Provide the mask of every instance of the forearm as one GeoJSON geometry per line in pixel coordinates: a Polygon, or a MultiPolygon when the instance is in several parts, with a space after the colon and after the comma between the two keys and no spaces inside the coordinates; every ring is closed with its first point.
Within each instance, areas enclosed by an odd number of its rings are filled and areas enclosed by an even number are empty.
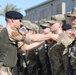
{"type": "Polygon", "coordinates": [[[41,46],[44,42],[43,41],[41,42],[36,42],[29,44],[30,45],[24,44],[21,48],[21,50],[25,52],[27,50],[28,51],[33,50],[41,46]]]}
{"type": "Polygon", "coordinates": [[[25,39],[25,43],[29,44],[33,42],[37,42],[44,41],[50,39],[52,39],[56,41],[58,40],[59,35],[55,34],[54,34],[50,32],[51,33],[45,34],[36,34],[30,35],[26,35],[25,39]]]}
{"type": "Polygon", "coordinates": [[[34,34],[36,35],[32,35],[30,38],[32,42],[43,41],[49,39],[49,35],[45,34],[34,34]]]}
{"type": "Polygon", "coordinates": [[[48,34],[38,34],[32,35],[31,34],[30,39],[32,42],[43,41],[50,39],[57,40],[58,38],[59,37],[55,34],[50,33],[48,34]]]}

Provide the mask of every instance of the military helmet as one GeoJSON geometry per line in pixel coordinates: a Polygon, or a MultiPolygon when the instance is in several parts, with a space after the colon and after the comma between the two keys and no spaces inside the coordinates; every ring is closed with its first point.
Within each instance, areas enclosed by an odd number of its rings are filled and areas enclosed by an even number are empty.
{"type": "Polygon", "coordinates": [[[74,7],[71,12],[71,13],[68,14],[67,17],[76,16],[76,7],[74,7]]]}
{"type": "Polygon", "coordinates": [[[33,30],[35,30],[38,34],[39,30],[39,26],[36,24],[34,23],[29,24],[31,25],[32,29],[33,30]]]}
{"type": "Polygon", "coordinates": [[[65,19],[64,15],[60,14],[56,15],[52,15],[51,17],[51,20],[46,20],[46,22],[54,24],[54,23],[59,22],[63,22],[65,19]]]}
{"type": "Polygon", "coordinates": [[[49,24],[46,19],[42,19],[40,22],[40,27],[49,27],[49,24]]]}
{"type": "Polygon", "coordinates": [[[28,20],[22,20],[22,25],[23,25],[28,29],[32,29],[31,24],[30,26],[31,22],[28,20]]]}
{"type": "Polygon", "coordinates": [[[39,27],[37,26],[38,25],[27,20],[22,20],[22,24],[25,26],[26,26],[27,29],[34,30],[37,32],[38,32],[39,27]]]}

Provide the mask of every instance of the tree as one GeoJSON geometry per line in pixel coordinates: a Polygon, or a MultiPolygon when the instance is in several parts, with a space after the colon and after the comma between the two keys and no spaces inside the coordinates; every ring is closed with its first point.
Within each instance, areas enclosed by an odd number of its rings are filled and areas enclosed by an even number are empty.
{"type": "Polygon", "coordinates": [[[6,6],[4,8],[0,6],[0,16],[5,16],[5,13],[8,11],[12,10],[17,11],[21,10],[21,8],[17,8],[15,5],[11,4],[6,4],[6,6]]]}

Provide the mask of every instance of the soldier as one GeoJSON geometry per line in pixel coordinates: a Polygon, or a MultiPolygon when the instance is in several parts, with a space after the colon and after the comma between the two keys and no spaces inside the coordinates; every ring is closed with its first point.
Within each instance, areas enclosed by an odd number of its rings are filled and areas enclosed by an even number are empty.
{"type": "MultiPolygon", "coordinates": [[[[28,57],[27,58],[28,60],[31,60],[29,61],[28,68],[30,68],[28,70],[30,75],[31,74],[31,75],[36,75],[36,73],[38,69],[36,71],[36,58],[35,57],[37,57],[35,56],[35,52],[33,51],[32,52],[29,52],[28,57]],[[31,56],[33,56],[32,58],[31,56]]],[[[39,27],[33,24],[31,24],[29,26],[31,25],[31,27],[29,27],[30,28],[32,27],[32,29],[30,30],[38,32],[39,29],[39,27]]],[[[43,52],[42,49],[40,49],[40,52],[39,51],[40,59],[41,59],[41,61],[43,61],[45,63],[44,60],[42,60],[43,57],[42,57],[42,54],[44,55],[45,53],[44,53],[44,49],[43,49],[43,52]],[[41,53],[43,53],[41,54],[41,53]]],[[[48,27],[49,31],[48,31],[48,34],[50,32],[50,29],[48,27]]],[[[41,70],[42,71],[42,74],[46,74],[46,73],[43,73],[43,70],[41,70]]],[[[43,65],[46,65],[42,63],[42,67],[43,65]]],[[[47,27],[46,27],[46,30],[47,30],[47,27]]],[[[43,48],[45,47],[43,46],[43,48]]],[[[41,65],[39,64],[39,65],[41,65]]],[[[26,24],[27,25],[27,24],[26,24]]],[[[42,33],[43,34],[43,33],[42,33]]],[[[45,59],[45,58],[44,58],[45,59]]],[[[37,65],[38,65],[38,64],[37,65]]],[[[43,68],[44,69],[44,68],[43,68]]]]}
{"type": "Polygon", "coordinates": [[[76,23],[75,25],[76,21],[75,23],[76,15],[76,7],[74,7],[71,12],[72,13],[70,13],[66,16],[69,17],[71,21],[72,27],[76,29],[76,23]]]}
{"type": "MultiPolygon", "coordinates": [[[[24,48],[25,46],[24,50],[31,50],[35,48],[36,48],[36,44],[37,46],[37,47],[41,44],[39,43],[43,43],[43,41],[39,42],[32,42],[30,43],[29,39],[30,37],[27,38],[27,34],[29,36],[35,35],[38,31],[37,32],[38,26],[37,26],[33,23],[25,21],[27,20],[22,20],[22,24],[24,24],[23,28],[24,26],[26,29],[27,30],[28,30],[26,35],[25,40],[18,43],[19,49],[23,43],[25,45],[24,48]],[[38,46],[38,44],[39,44],[39,45],[38,46]]],[[[22,33],[22,34],[26,34],[24,33],[26,32],[22,33]]]]}
{"type": "MultiPolygon", "coordinates": [[[[28,68],[27,66],[29,75],[36,75],[36,62],[35,49],[32,50],[34,51],[27,52],[26,55],[27,62],[29,62],[28,64],[28,68]]],[[[28,31],[33,33],[31,34],[37,34],[39,32],[39,28],[36,24],[32,23],[30,24],[29,24],[27,28],[30,30],[28,31]]],[[[27,26],[27,25],[24,21],[24,25],[27,26]]]]}
{"type": "MultiPolygon", "coordinates": [[[[47,75],[48,73],[48,71],[46,70],[48,70],[46,66],[47,64],[46,63],[47,59],[46,59],[45,46],[44,47],[45,41],[44,43],[41,47],[37,48],[39,49],[39,54],[41,65],[41,75],[47,75]]],[[[49,33],[50,31],[49,23],[44,22],[47,20],[44,21],[41,21],[40,24],[40,26],[42,30],[42,34],[45,34],[49,33]],[[45,32],[46,33],[44,33],[44,32],[45,32]]],[[[48,43],[49,45],[49,41],[47,39],[48,43]]],[[[50,66],[50,65],[49,64],[49,66],[50,66]]]]}
{"type": "Polygon", "coordinates": [[[67,74],[65,70],[64,62],[65,62],[63,58],[64,56],[67,52],[67,47],[71,42],[72,44],[72,41],[68,36],[65,31],[64,33],[62,30],[63,22],[62,21],[64,20],[64,16],[62,15],[55,15],[50,18],[52,19],[46,22],[50,23],[50,29],[53,33],[58,34],[60,38],[59,39],[56,43],[56,41],[51,42],[53,43],[51,44],[50,45],[48,53],[50,60],[52,70],[52,74],[55,75],[62,75],[67,74]]]}
{"type": "Polygon", "coordinates": [[[13,68],[16,64],[17,60],[17,47],[16,42],[12,41],[14,42],[10,41],[13,39],[10,39],[10,37],[9,33],[10,35],[9,28],[10,27],[15,30],[17,30],[17,27],[21,27],[20,26],[21,23],[22,25],[21,20],[23,16],[21,13],[14,11],[10,11],[6,13],[5,16],[7,28],[3,28],[1,32],[0,33],[0,66],[1,70],[0,68],[0,74],[3,75],[12,75],[10,71],[12,67],[13,68]]]}
{"type": "MultiPolygon", "coordinates": [[[[25,51],[26,55],[25,55],[25,58],[27,58],[25,59],[26,61],[25,63],[29,62],[29,60],[30,60],[30,63],[27,64],[28,65],[28,67],[26,66],[27,69],[28,69],[28,74],[31,74],[31,70],[32,70],[32,68],[34,66],[30,65],[32,62],[31,60],[32,58],[34,58],[34,56],[32,56],[31,59],[29,55],[31,55],[33,53],[34,54],[35,51],[30,51],[30,52],[28,52],[28,50],[33,50],[36,49],[36,47],[39,47],[39,45],[41,45],[42,43],[40,44],[40,42],[35,42],[35,43],[28,44],[28,41],[26,39],[24,43],[26,47],[25,48],[26,51],[25,51]],[[39,43],[39,45],[37,43],[39,43]],[[36,45],[38,45],[36,46],[36,45]],[[29,54],[28,54],[29,53],[29,54]],[[30,59],[29,58],[30,58],[30,59]],[[27,59],[27,60],[26,59],[27,59]],[[31,67],[32,66],[32,67],[31,67]],[[29,67],[30,67],[30,68],[29,67]],[[29,69],[28,68],[29,68],[29,69]]],[[[25,28],[28,30],[28,33],[32,35],[32,34],[36,34],[38,32],[38,26],[36,24],[32,23],[30,21],[27,21],[27,20],[22,20],[22,24],[23,25],[22,28],[24,29],[25,28]]],[[[21,69],[24,69],[22,68],[23,66],[22,66],[23,64],[22,64],[23,62],[22,56],[24,56],[22,54],[24,54],[24,52],[18,51],[18,57],[19,57],[18,62],[15,68],[14,68],[14,70],[13,70],[13,75],[17,75],[17,71],[20,74],[20,73],[23,73],[23,71],[21,69]],[[17,66],[18,65],[18,66],[17,66]]],[[[22,34],[24,34],[25,32],[23,32],[21,31],[22,34]]],[[[21,43],[20,41],[19,43],[21,43]]],[[[20,45],[19,46],[20,47],[20,45]]],[[[34,62],[34,61],[33,61],[34,62]]],[[[34,64],[34,63],[33,64],[34,64]]]]}
{"type": "MultiPolygon", "coordinates": [[[[67,17],[70,18],[72,27],[72,35],[75,35],[76,38],[76,7],[74,7],[71,12],[71,13],[68,14],[67,17]]],[[[72,47],[71,58],[71,64],[73,68],[73,75],[75,75],[76,73],[76,43],[75,41],[73,48],[72,47]]]]}

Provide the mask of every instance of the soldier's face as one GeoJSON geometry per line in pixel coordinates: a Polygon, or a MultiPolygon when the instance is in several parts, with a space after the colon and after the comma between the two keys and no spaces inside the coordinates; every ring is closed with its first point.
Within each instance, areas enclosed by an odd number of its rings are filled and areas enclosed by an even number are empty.
{"type": "Polygon", "coordinates": [[[48,33],[50,32],[50,28],[45,28],[44,30],[43,28],[43,33],[47,34],[48,33]]]}
{"type": "Polygon", "coordinates": [[[56,32],[58,30],[59,26],[60,26],[58,22],[55,23],[51,25],[50,24],[50,29],[52,32],[56,32]]]}
{"type": "Polygon", "coordinates": [[[72,16],[71,19],[72,27],[75,28],[76,28],[76,16],[72,16]]]}
{"type": "Polygon", "coordinates": [[[28,32],[32,34],[36,34],[37,33],[33,30],[29,30],[28,32]]]}
{"type": "Polygon", "coordinates": [[[18,19],[14,20],[14,27],[16,28],[20,28],[20,27],[22,24],[21,19],[18,19]]]}

